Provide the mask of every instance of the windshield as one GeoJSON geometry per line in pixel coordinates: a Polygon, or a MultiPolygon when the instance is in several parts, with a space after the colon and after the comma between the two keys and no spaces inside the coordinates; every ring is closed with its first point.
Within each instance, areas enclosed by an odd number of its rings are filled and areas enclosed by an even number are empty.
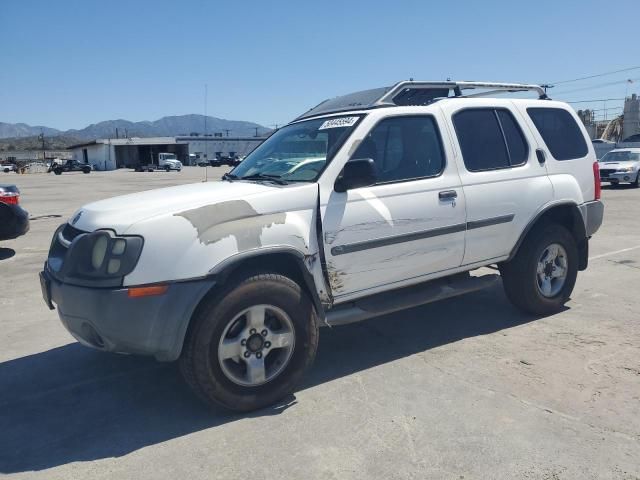
{"type": "Polygon", "coordinates": [[[163,156],[165,160],[176,160],[177,158],[175,154],[164,154],[163,156]]]}
{"type": "Polygon", "coordinates": [[[640,161],[640,153],[633,152],[629,151],[619,151],[617,152],[609,152],[603,156],[600,160],[600,162],[611,162],[634,161],[640,161]]]}
{"type": "Polygon", "coordinates": [[[304,121],[286,126],[277,131],[266,140],[245,158],[240,165],[233,170],[232,177],[243,178],[277,178],[285,181],[312,182],[316,180],[326,165],[344,143],[362,117],[361,115],[352,115],[304,121]]]}

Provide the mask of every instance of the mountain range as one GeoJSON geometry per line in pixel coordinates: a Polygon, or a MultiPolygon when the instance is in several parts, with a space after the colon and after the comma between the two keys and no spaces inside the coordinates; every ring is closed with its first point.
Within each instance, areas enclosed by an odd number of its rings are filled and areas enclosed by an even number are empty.
{"type": "MultiPolygon", "coordinates": [[[[98,138],[115,138],[117,128],[119,137],[142,137],[188,135],[192,133],[204,134],[205,115],[193,114],[174,116],[167,116],[154,121],[133,122],[121,119],[104,121],[90,125],[82,129],[72,129],[64,131],[43,126],[32,126],[22,123],[15,124],[0,122],[0,139],[28,137],[37,136],[44,132],[45,137],[69,137],[81,140],[90,140],[98,138]]],[[[258,136],[267,133],[271,130],[254,122],[229,120],[208,116],[206,120],[206,129],[208,134],[219,132],[231,136],[255,136],[257,127],[258,136]]]]}

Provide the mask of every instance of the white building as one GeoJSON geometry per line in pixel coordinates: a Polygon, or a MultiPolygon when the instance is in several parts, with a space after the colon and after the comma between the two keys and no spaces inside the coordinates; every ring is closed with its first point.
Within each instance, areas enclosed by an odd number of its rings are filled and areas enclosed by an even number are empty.
{"type": "Polygon", "coordinates": [[[134,168],[139,165],[144,165],[158,162],[158,153],[175,153],[178,159],[185,165],[196,164],[201,160],[210,160],[220,155],[225,156],[243,156],[249,153],[266,138],[262,137],[229,137],[197,136],[132,138],[116,139],[98,139],[69,147],[74,159],[84,163],[93,165],[96,170],[113,170],[119,168],[134,168]]]}

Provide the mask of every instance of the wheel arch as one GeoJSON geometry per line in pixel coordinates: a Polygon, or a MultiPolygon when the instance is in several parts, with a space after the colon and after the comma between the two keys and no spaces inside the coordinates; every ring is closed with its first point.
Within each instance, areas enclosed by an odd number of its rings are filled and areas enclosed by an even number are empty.
{"type": "Polygon", "coordinates": [[[512,260],[518,252],[524,241],[530,233],[544,225],[551,223],[557,223],[567,228],[575,240],[579,255],[578,269],[582,271],[587,268],[588,260],[588,240],[585,227],[584,219],[577,203],[569,201],[550,204],[542,208],[532,219],[527,225],[521,234],[517,242],[511,251],[507,261],[512,260]]]}
{"type": "Polygon", "coordinates": [[[310,297],[319,319],[325,323],[325,309],[318,293],[313,276],[305,264],[306,257],[304,253],[292,247],[283,246],[244,252],[233,256],[222,262],[210,271],[211,277],[215,279],[213,286],[204,292],[190,316],[183,334],[179,340],[180,352],[184,348],[184,344],[190,333],[193,324],[193,320],[211,299],[211,295],[215,295],[227,286],[256,273],[277,273],[288,277],[295,281],[310,297]]]}

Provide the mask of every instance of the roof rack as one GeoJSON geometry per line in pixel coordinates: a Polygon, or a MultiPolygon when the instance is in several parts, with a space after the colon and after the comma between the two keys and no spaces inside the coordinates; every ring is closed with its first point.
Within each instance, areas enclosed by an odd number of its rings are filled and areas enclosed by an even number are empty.
{"type": "Polygon", "coordinates": [[[392,106],[424,106],[446,98],[468,98],[494,95],[506,92],[510,93],[528,91],[533,91],[537,93],[539,99],[548,99],[542,86],[530,84],[462,81],[448,81],[442,82],[409,80],[399,82],[392,86],[379,88],[357,92],[326,100],[298,117],[297,120],[323,114],[358,109],[368,109],[392,106]],[[466,90],[483,90],[476,93],[462,94],[466,90]]]}

